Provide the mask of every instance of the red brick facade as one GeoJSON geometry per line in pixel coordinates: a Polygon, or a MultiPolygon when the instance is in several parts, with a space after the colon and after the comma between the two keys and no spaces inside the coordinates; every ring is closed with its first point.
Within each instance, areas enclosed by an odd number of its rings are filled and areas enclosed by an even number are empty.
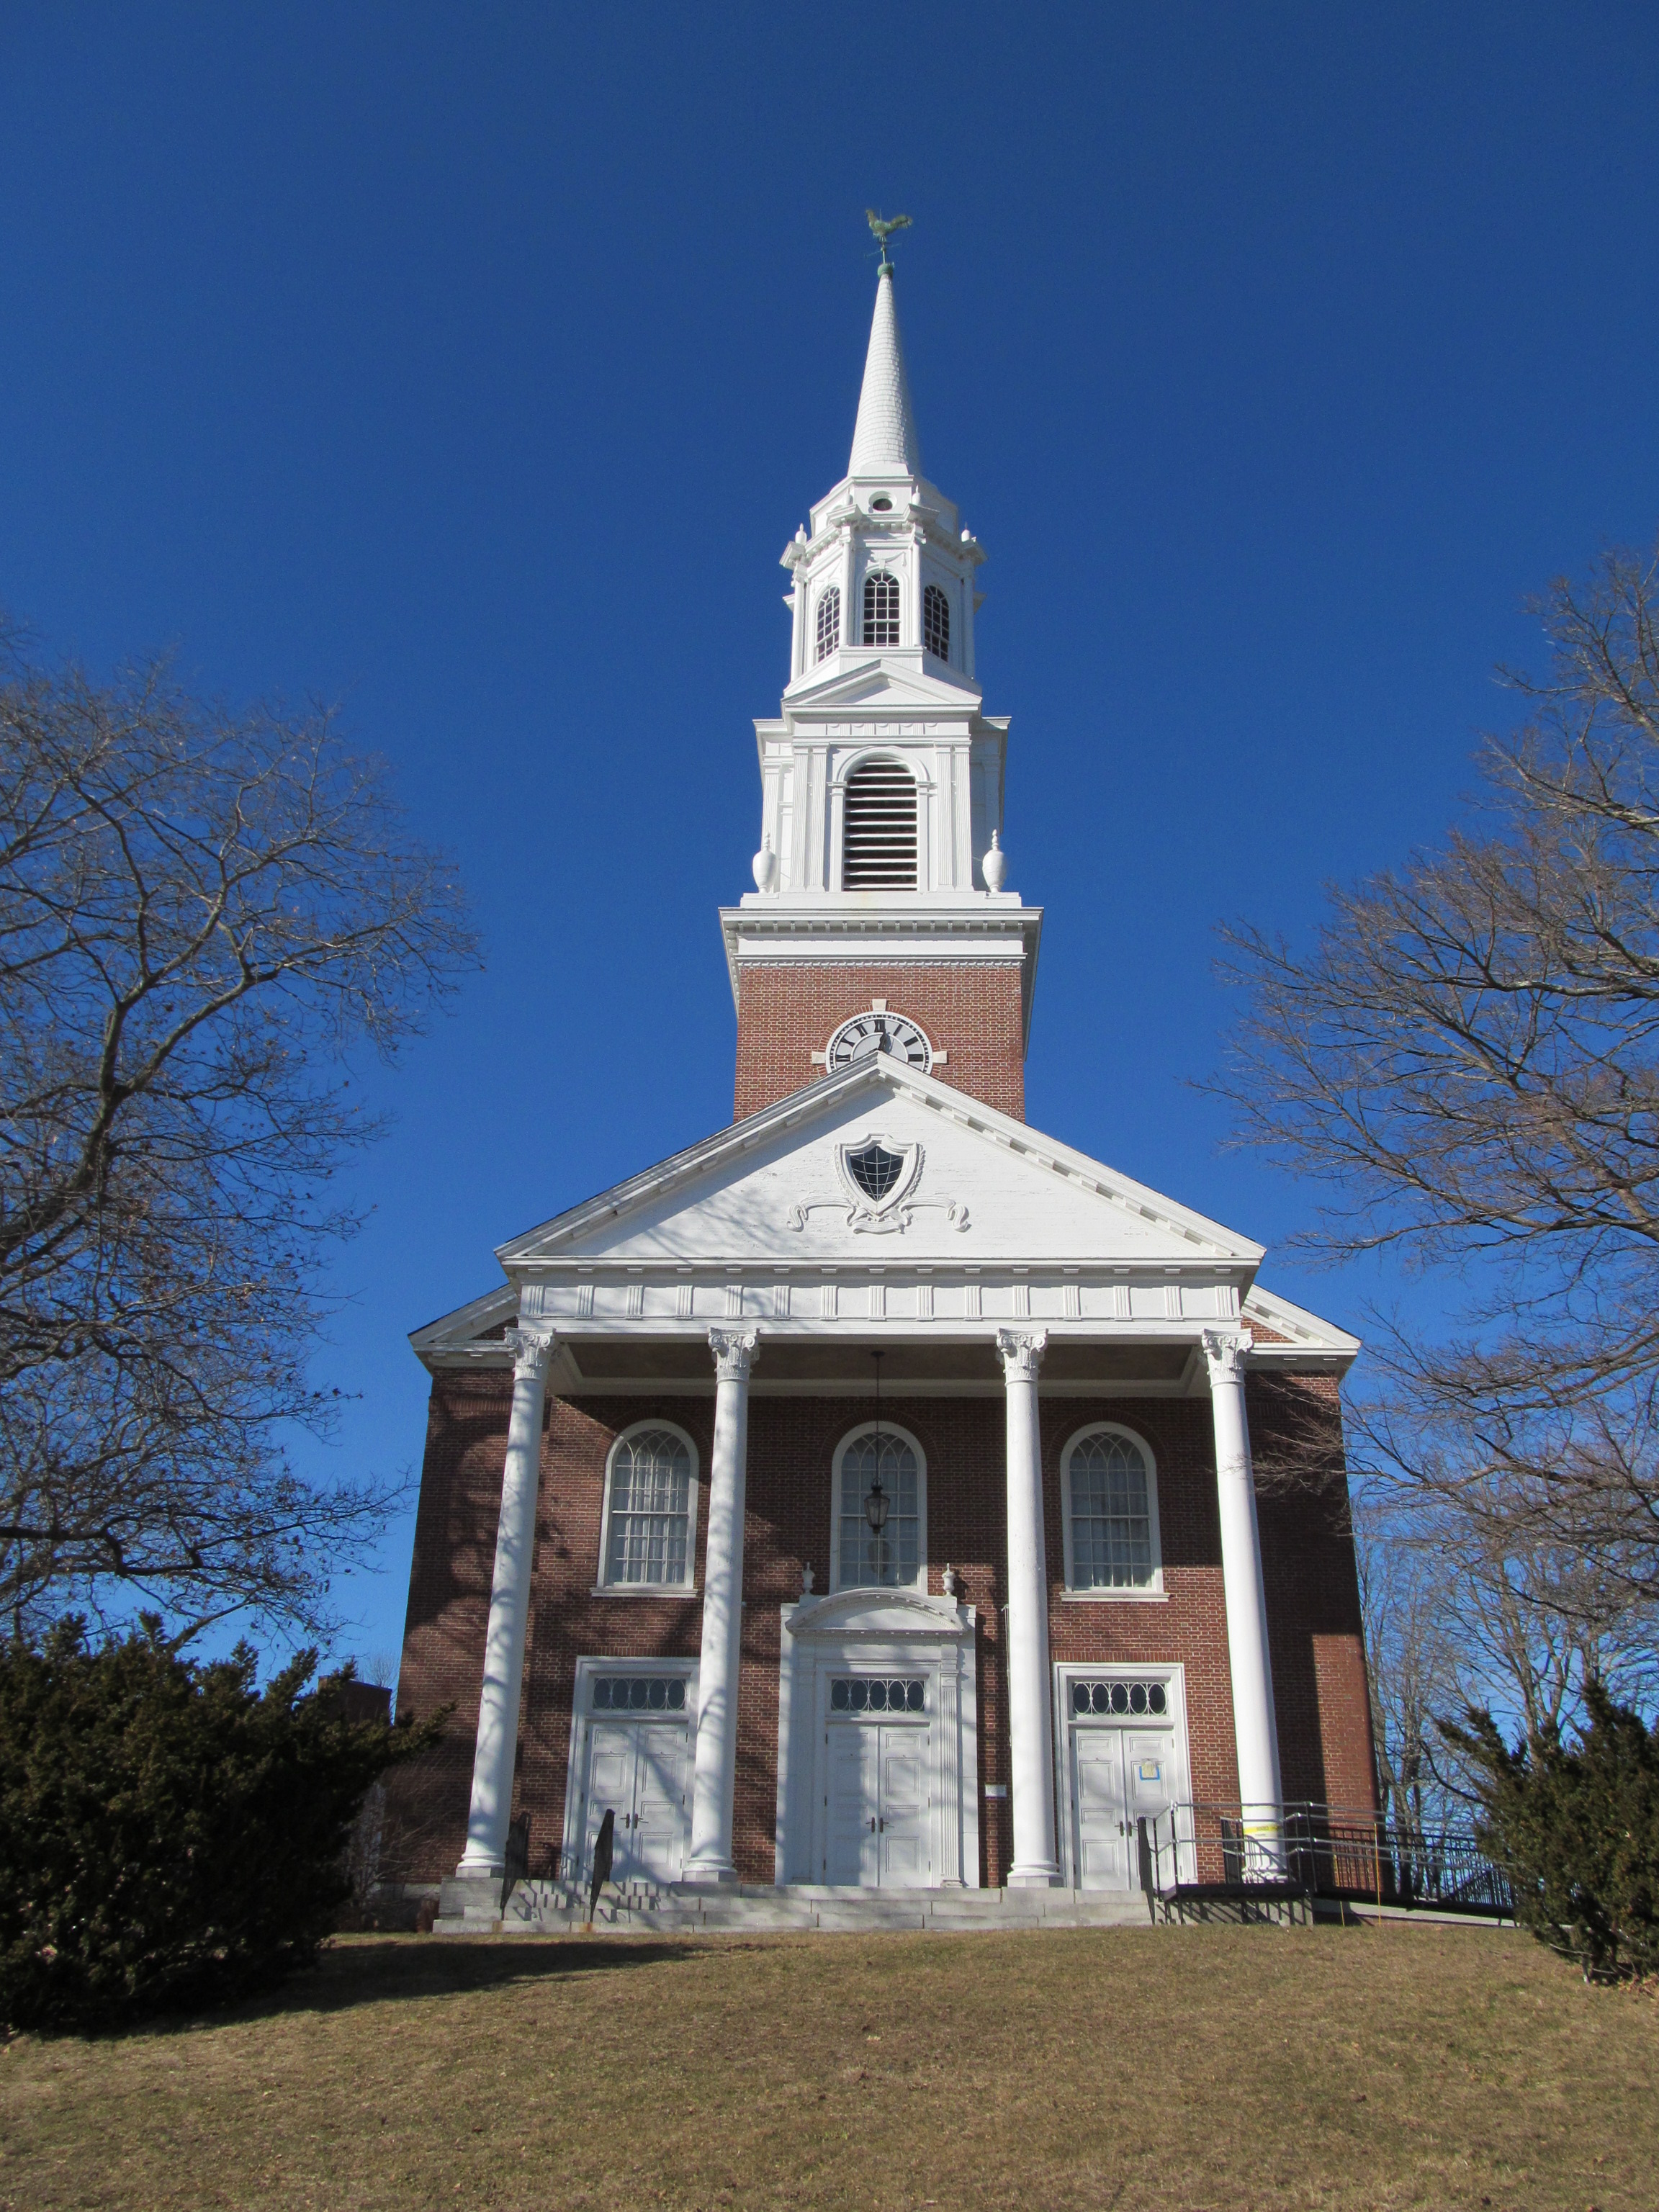
{"type": "Polygon", "coordinates": [[[804,960],[740,962],[738,968],[738,1042],[734,1117],[738,1120],[809,1085],[816,1073],[810,1054],[823,1050],[835,1029],[879,997],[918,1024],[947,1061],[934,1071],[943,1079],[1017,1119],[1024,1119],[1022,963],[932,961],[864,963],[804,960]]]}
{"type": "MultiPolygon", "coordinates": [[[[1053,1659],[1185,1663],[1192,1789],[1200,1800],[1237,1796],[1210,1412],[1206,1399],[1067,1400],[1042,1399],[1053,1659]],[[1081,1425],[1116,1419],[1145,1437],[1156,1458],[1166,1602],[1078,1602],[1065,1599],[1060,1463],[1066,1440],[1081,1425]]],[[[562,1832],[575,1662],[580,1656],[696,1656],[702,1632],[700,1601],[597,1595],[605,1457],[620,1429],[652,1416],[675,1420],[696,1440],[705,1475],[712,1436],[711,1397],[552,1400],[546,1419],[514,1811],[530,1814],[532,1871],[551,1872],[562,1832]]],[[[438,1376],[434,1386],[398,1699],[409,1710],[455,1707],[446,1746],[395,1791],[398,1879],[434,1879],[453,1870],[463,1846],[512,1376],[501,1372],[438,1376]]],[[[1248,1401],[1254,1435],[1329,1421],[1329,1472],[1320,1483],[1267,1491],[1259,1514],[1285,1795],[1364,1808],[1376,1801],[1356,1574],[1334,1383],[1253,1376],[1248,1401]]],[[[831,1453],[840,1438],[872,1411],[855,1399],[754,1396],[750,1412],[735,1853],[744,1879],[773,1879],[781,1604],[799,1596],[804,1564],[829,1588],[831,1453]]],[[[938,1592],[945,1563],[957,1565],[963,1601],[978,1608],[979,1785],[1008,1783],[1009,1760],[1000,1608],[1006,1601],[1003,1404],[988,1397],[886,1399],[884,1414],[912,1431],[927,1452],[929,1587],[938,1592]]],[[[999,1886],[1012,1854],[1009,1801],[981,1799],[981,1881],[999,1886]]]]}

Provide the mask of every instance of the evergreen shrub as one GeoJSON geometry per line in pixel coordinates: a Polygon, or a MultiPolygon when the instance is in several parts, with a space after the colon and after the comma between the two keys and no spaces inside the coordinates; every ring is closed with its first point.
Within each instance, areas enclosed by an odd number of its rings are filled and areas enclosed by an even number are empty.
{"type": "Polygon", "coordinates": [[[1637,1711],[1615,1704],[1601,1684],[1591,1680],[1585,1691],[1589,1720],[1571,1745],[1552,1727],[1532,1754],[1523,1741],[1510,1748],[1488,1712],[1471,1711],[1466,1729],[1447,1725],[1443,1731],[1476,1763],[1484,1810],[1479,1833],[1484,1849],[1510,1877],[1519,1921],[1550,1948],[1578,1963],[1587,1981],[1613,1981],[1659,1972],[1659,1729],[1650,1730],[1637,1711]]]}
{"type": "Polygon", "coordinates": [[[94,1645],[79,1619],[66,1620],[42,1641],[0,1647],[0,2022],[11,2028],[100,2029],[161,2008],[209,2008],[267,1989],[313,1960],[349,1887],[343,1860],[353,1819],[377,1778],[435,1741],[443,1717],[418,1726],[349,1720],[326,1681],[308,1693],[317,1654],[302,1652],[259,1691],[256,1654],[244,1644],[227,1661],[191,1662],[169,1646],[154,1617],[132,1634],[94,1645]]]}

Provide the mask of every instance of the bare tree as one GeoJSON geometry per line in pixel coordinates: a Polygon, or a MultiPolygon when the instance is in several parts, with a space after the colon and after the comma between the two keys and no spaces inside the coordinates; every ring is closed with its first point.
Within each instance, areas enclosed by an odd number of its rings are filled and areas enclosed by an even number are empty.
{"type": "Polygon", "coordinates": [[[331,1559],[379,1529],[391,1492],[373,1481],[313,1487],[294,1473],[282,1441],[295,1427],[326,1432],[335,1405],[307,1372],[322,1312],[319,1269],[330,1243],[356,1224],[329,1187],[345,1155],[379,1127],[353,1103],[344,1054],[360,1042],[390,1059],[475,955],[453,868],[408,837],[378,767],[346,752],[325,713],[234,712],[190,697],[161,663],[99,684],[77,666],[46,667],[10,638],[0,678],[0,1601],[17,1626],[56,1603],[161,1601],[194,1622],[242,1607],[317,1622],[331,1559]]]}
{"type": "Polygon", "coordinates": [[[1387,1250],[1455,1279],[1461,1309],[1445,1340],[1426,1346],[1396,1332],[1382,1345],[1395,1395],[1373,1441],[1426,1490],[1456,1493],[1495,1529],[1519,1522],[1532,1548],[1586,1554],[1625,1589],[1659,1597],[1659,566],[1615,553],[1580,587],[1559,580],[1540,609],[1553,657],[1548,678],[1504,678],[1529,702],[1529,718],[1514,738],[1486,745],[1482,809],[1441,848],[1354,889],[1333,889],[1328,921],[1306,956],[1253,927],[1226,931],[1229,972],[1249,994],[1224,1091],[1243,1111],[1245,1133],[1323,1186],[1328,1202],[1303,1243],[1327,1259],[1387,1250]]]}
{"type": "Polygon", "coordinates": [[[1505,1524],[1499,1511],[1456,1486],[1432,1496],[1387,1477],[1362,1481],[1354,1512],[1375,1735],[1385,1814],[1399,1827],[1420,1830],[1467,1819],[1478,1795],[1464,1755],[1443,1734],[1442,1721],[1462,1722],[1472,1709],[1489,1711],[1536,1753],[1548,1736],[1583,1718],[1585,1686],[1593,1679],[1625,1700],[1646,1700],[1657,1688],[1648,1607],[1580,1553],[1532,1540],[1524,1524],[1505,1524]]]}

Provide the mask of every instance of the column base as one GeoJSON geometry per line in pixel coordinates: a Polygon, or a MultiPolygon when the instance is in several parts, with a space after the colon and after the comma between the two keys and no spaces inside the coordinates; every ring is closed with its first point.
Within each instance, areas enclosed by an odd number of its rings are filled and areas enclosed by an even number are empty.
{"type": "Polygon", "coordinates": [[[455,1869],[454,1879],[465,1881],[493,1880],[498,1883],[504,1879],[506,1869],[504,1856],[493,1858],[465,1856],[455,1869]]]}
{"type": "Polygon", "coordinates": [[[739,1877],[734,1867],[728,1864],[692,1864],[684,1868],[681,1878],[682,1885],[707,1887],[737,1886],[739,1877]]]}
{"type": "Polygon", "coordinates": [[[1005,1886],[1009,1888],[1031,1888],[1059,1886],[1060,1879],[1058,1866],[1039,1867],[1014,1868],[1006,1875],[1005,1886]]]}

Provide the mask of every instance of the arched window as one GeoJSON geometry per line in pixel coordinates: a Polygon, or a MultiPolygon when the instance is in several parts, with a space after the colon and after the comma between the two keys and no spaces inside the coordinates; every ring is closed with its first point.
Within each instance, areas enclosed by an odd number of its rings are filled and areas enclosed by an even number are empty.
{"type": "Polygon", "coordinates": [[[896,646],[900,641],[899,618],[899,588],[897,578],[889,572],[876,569],[866,575],[864,586],[862,642],[866,646],[896,646]]]}
{"type": "Polygon", "coordinates": [[[841,594],[838,586],[831,585],[822,592],[817,604],[816,633],[817,660],[821,661],[839,648],[841,637],[841,594]]]}
{"type": "Polygon", "coordinates": [[[906,1431],[883,1422],[878,1435],[872,1423],[854,1431],[838,1446],[833,1468],[833,1584],[836,1589],[915,1586],[925,1575],[925,1462],[920,1444],[906,1431]],[[883,1528],[873,1531],[866,1505],[878,1474],[885,1509],[883,1528]]]}
{"type": "Polygon", "coordinates": [[[948,662],[950,655],[950,608],[945,592],[937,585],[930,584],[926,587],[923,597],[923,623],[926,651],[948,662]]]}
{"type": "Polygon", "coordinates": [[[696,1467],[695,1447],[684,1431],[666,1423],[647,1422],[635,1425],[616,1440],[609,1461],[600,1580],[607,1586],[623,1588],[687,1588],[692,1584],[695,1555],[696,1467]]]}
{"type": "Polygon", "coordinates": [[[864,762],[847,779],[844,793],[842,882],[843,889],[917,888],[917,791],[914,778],[900,761],[880,759],[864,762]]]}
{"type": "Polygon", "coordinates": [[[1110,1424],[1092,1426],[1071,1438],[1062,1456],[1062,1502],[1064,1511],[1066,1585],[1074,1593],[1102,1595],[1162,1594],[1162,1577],[1155,1473],[1151,1452],[1142,1440],[1129,1431],[1110,1424]]]}

